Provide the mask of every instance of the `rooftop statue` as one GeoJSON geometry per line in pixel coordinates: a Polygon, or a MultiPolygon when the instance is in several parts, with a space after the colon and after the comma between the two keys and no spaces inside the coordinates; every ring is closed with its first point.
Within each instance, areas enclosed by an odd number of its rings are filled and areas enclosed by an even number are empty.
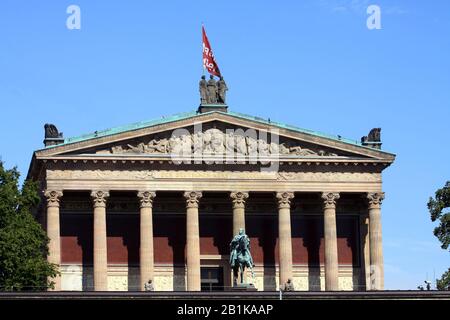
{"type": "Polygon", "coordinates": [[[201,104],[206,104],[208,100],[207,82],[204,75],[203,75],[199,83],[199,87],[201,102],[201,104]]]}
{"type": "Polygon", "coordinates": [[[362,142],[381,142],[381,128],[374,128],[372,129],[371,129],[368,135],[369,136],[363,136],[361,139],[362,142]]]}
{"type": "Polygon", "coordinates": [[[45,138],[62,138],[63,134],[59,132],[55,125],[51,124],[45,124],[44,128],[45,130],[45,138]]]}
{"type": "Polygon", "coordinates": [[[220,80],[217,82],[218,88],[218,103],[222,103],[225,104],[226,102],[226,91],[228,91],[228,88],[225,81],[224,80],[223,76],[220,76],[220,80]]]}
{"type": "Polygon", "coordinates": [[[203,74],[199,83],[200,100],[202,105],[209,104],[226,104],[226,93],[228,89],[227,85],[222,75],[218,81],[215,80],[213,75],[210,75],[210,80],[209,78],[208,82],[203,74]]]}
{"type": "Polygon", "coordinates": [[[378,149],[381,149],[381,128],[375,128],[371,129],[368,135],[361,138],[361,143],[363,146],[367,146],[378,149]]]}
{"type": "Polygon", "coordinates": [[[59,131],[55,125],[53,124],[48,124],[48,123],[44,125],[45,132],[44,143],[45,147],[46,146],[56,145],[64,142],[63,133],[59,131]]]}
{"type": "Polygon", "coordinates": [[[246,284],[244,282],[244,272],[246,268],[250,268],[252,274],[252,278],[254,278],[254,274],[253,269],[254,265],[252,257],[250,251],[250,241],[249,237],[245,234],[244,229],[241,228],[238,235],[235,235],[230,244],[230,265],[233,271],[233,285],[237,285],[238,277],[240,273],[240,285],[246,284]]]}
{"type": "Polygon", "coordinates": [[[217,99],[218,91],[217,83],[215,80],[213,75],[211,75],[210,78],[207,83],[207,103],[209,104],[213,104],[217,103],[217,99]]]}

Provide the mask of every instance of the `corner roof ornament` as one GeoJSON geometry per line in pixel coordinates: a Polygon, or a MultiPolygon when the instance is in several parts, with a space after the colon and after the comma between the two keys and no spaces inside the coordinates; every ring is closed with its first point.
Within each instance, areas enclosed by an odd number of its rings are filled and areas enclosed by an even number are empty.
{"type": "Polygon", "coordinates": [[[63,133],[62,132],[60,133],[56,126],[53,124],[48,124],[48,123],[44,125],[45,135],[45,137],[43,142],[46,147],[64,143],[63,133]]]}
{"type": "Polygon", "coordinates": [[[381,149],[382,142],[381,141],[381,128],[374,128],[372,129],[371,129],[368,135],[369,136],[363,136],[361,139],[361,145],[377,149],[381,149]]]}

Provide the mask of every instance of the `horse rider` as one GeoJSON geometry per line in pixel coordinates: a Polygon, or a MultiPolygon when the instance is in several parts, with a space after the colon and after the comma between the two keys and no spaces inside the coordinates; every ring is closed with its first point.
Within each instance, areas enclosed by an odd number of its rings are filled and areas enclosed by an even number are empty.
{"type": "Polygon", "coordinates": [[[239,229],[239,234],[235,236],[232,240],[230,244],[231,253],[230,254],[230,261],[231,267],[234,267],[237,260],[239,249],[241,250],[243,255],[248,257],[248,259],[250,266],[253,266],[253,262],[251,254],[249,248],[250,240],[248,236],[245,234],[243,227],[239,229]],[[241,242],[242,240],[244,244],[244,248],[239,248],[241,242]]]}

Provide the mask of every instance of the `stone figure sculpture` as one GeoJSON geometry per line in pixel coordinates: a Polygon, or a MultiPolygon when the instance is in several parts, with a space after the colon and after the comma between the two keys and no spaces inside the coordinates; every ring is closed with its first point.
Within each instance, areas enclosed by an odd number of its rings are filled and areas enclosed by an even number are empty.
{"type": "Polygon", "coordinates": [[[217,101],[218,89],[217,84],[212,74],[210,77],[210,79],[207,83],[207,103],[209,104],[213,104],[217,103],[217,101]]]}
{"type": "Polygon", "coordinates": [[[233,132],[227,132],[225,138],[225,146],[227,153],[234,153],[235,147],[235,137],[233,132]]]}
{"type": "Polygon", "coordinates": [[[226,102],[226,91],[228,91],[228,88],[225,81],[224,80],[223,76],[221,76],[219,81],[217,82],[218,90],[218,103],[222,103],[225,104],[226,102]]]}
{"type": "Polygon", "coordinates": [[[154,288],[152,280],[151,279],[149,280],[144,285],[144,290],[147,291],[154,291],[154,288]]]}
{"type": "Polygon", "coordinates": [[[267,140],[242,134],[238,131],[224,132],[217,128],[211,128],[204,131],[173,136],[166,136],[160,133],[150,138],[150,140],[132,142],[116,145],[111,147],[111,153],[116,154],[130,153],[141,154],[168,154],[188,156],[193,155],[223,155],[232,153],[238,157],[249,156],[261,156],[263,157],[272,155],[310,157],[323,156],[334,157],[338,156],[338,154],[320,149],[318,150],[305,148],[295,141],[285,141],[280,143],[268,142],[267,140]]]}
{"type": "Polygon", "coordinates": [[[63,134],[59,132],[55,125],[51,124],[46,124],[44,125],[45,133],[45,137],[46,139],[50,138],[62,138],[63,134]]]}
{"type": "Polygon", "coordinates": [[[376,142],[380,142],[381,140],[381,128],[374,128],[369,132],[368,139],[369,141],[376,142]]]}
{"type": "Polygon", "coordinates": [[[247,136],[246,138],[246,142],[247,146],[248,154],[253,156],[257,155],[257,153],[258,143],[256,139],[250,136],[247,136]]]}
{"type": "Polygon", "coordinates": [[[369,136],[364,136],[361,138],[361,142],[363,143],[376,142],[381,142],[381,128],[374,128],[372,129],[371,129],[368,135],[369,136]]]}
{"type": "Polygon", "coordinates": [[[201,100],[201,104],[206,104],[208,100],[208,93],[207,82],[204,75],[203,75],[199,83],[199,88],[201,100]]]}
{"type": "Polygon", "coordinates": [[[252,278],[254,278],[254,274],[253,269],[254,265],[252,257],[250,251],[250,239],[245,233],[243,228],[241,228],[238,235],[235,235],[230,244],[230,265],[233,271],[233,284],[237,285],[238,278],[240,275],[240,285],[244,284],[244,272],[246,268],[250,268],[252,274],[252,278]]]}
{"type": "Polygon", "coordinates": [[[235,135],[235,147],[237,154],[237,156],[244,156],[248,154],[247,143],[245,136],[241,135],[235,135]]]}
{"type": "Polygon", "coordinates": [[[204,74],[199,83],[200,100],[202,105],[207,104],[226,104],[226,93],[228,89],[227,85],[222,75],[217,83],[212,74],[207,82],[204,74]]]}
{"type": "Polygon", "coordinates": [[[381,144],[382,146],[381,139],[381,128],[374,128],[372,129],[371,129],[368,135],[361,138],[361,143],[363,146],[367,146],[378,149],[381,149],[381,144]]]}
{"type": "Polygon", "coordinates": [[[294,287],[293,282],[291,278],[289,278],[282,289],[284,291],[294,291],[294,287]]]}
{"type": "Polygon", "coordinates": [[[166,153],[167,151],[168,140],[165,138],[160,138],[156,137],[149,142],[147,147],[148,153],[166,153]]]}

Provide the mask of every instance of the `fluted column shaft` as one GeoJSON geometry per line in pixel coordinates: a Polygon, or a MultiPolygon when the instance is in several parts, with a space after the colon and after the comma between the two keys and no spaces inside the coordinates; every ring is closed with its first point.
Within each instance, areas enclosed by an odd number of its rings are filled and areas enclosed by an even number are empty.
{"type": "Polygon", "coordinates": [[[156,192],[147,191],[138,192],[138,197],[140,201],[140,275],[141,291],[144,291],[146,283],[151,279],[153,284],[154,269],[154,256],[153,233],[153,221],[152,212],[153,200],[156,195],[156,192]]]}
{"type": "Polygon", "coordinates": [[[384,267],[383,260],[382,237],[381,214],[381,204],[384,197],[384,192],[378,193],[368,193],[367,196],[368,200],[369,222],[369,232],[370,254],[370,268],[371,272],[370,277],[371,281],[370,290],[384,290],[384,267]]]}
{"type": "Polygon", "coordinates": [[[108,291],[107,259],[107,243],[106,220],[106,201],[109,196],[109,191],[92,191],[91,196],[93,201],[94,213],[94,251],[93,249],[94,259],[94,291],[108,291]]]}
{"type": "Polygon", "coordinates": [[[235,192],[231,192],[230,195],[231,200],[232,198],[233,208],[233,236],[239,233],[239,229],[241,229],[241,228],[245,230],[245,204],[246,200],[249,196],[250,195],[246,192],[242,192],[239,191],[235,192]]]}
{"type": "Polygon", "coordinates": [[[280,192],[276,194],[278,201],[278,206],[279,210],[278,217],[278,226],[279,248],[279,284],[280,288],[284,288],[289,279],[293,280],[292,279],[292,241],[291,226],[290,203],[294,196],[294,192],[280,192]]]}
{"type": "Polygon", "coordinates": [[[339,193],[328,192],[322,194],[322,198],[324,201],[324,227],[325,249],[325,291],[335,291],[339,290],[338,277],[338,261],[337,242],[336,219],[336,200],[339,199],[339,193]]]}
{"type": "MultiPolygon", "coordinates": [[[[48,262],[52,263],[57,265],[59,269],[61,262],[60,232],[60,199],[63,195],[62,191],[50,190],[44,191],[44,195],[47,199],[47,235],[50,239],[48,247],[49,249],[48,262]]],[[[59,275],[54,278],[49,278],[48,280],[54,283],[54,288],[49,290],[60,291],[61,289],[61,279],[59,275]]]]}
{"type": "Polygon", "coordinates": [[[187,214],[186,219],[186,233],[187,237],[186,241],[187,265],[187,291],[201,291],[200,259],[199,227],[199,221],[198,204],[199,200],[202,196],[201,192],[191,191],[193,192],[185,192],[184,196],[186,199],[187,214]]]}

